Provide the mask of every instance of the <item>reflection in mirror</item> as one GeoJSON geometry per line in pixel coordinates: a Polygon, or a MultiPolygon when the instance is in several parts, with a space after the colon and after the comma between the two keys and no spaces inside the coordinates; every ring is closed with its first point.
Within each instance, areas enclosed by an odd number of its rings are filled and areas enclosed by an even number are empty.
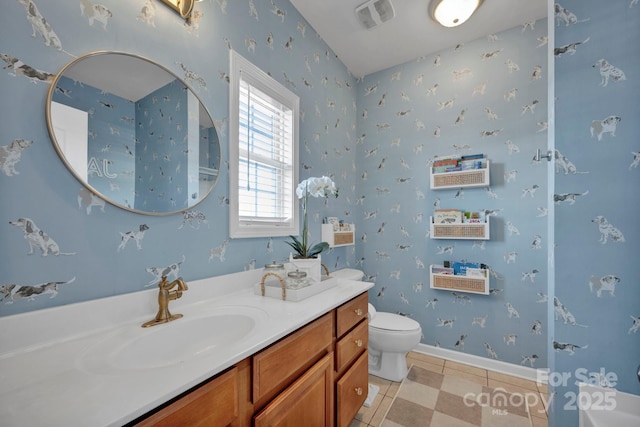
{"type": "Polygon", "coordinates": [[[134,212],[158,215],[176,213],[193,207],[207,196],[217,181],[220,158],[220,145],[213,121],[196,95],[180,79],[164,68],[144,58],[120,52],[95,52],[76,59],[62,69],[51,86],[46,104],[47,122],[53,143],[62,159],[76,177],[93,192],[112,204],[134,212]]]}

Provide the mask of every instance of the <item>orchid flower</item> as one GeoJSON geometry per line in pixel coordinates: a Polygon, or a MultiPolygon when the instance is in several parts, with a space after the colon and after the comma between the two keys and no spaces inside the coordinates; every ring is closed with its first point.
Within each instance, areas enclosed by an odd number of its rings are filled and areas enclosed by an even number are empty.
{"type": "Polygon", "coordinates": [[[330,195],[338,196],[338,190],[332,180],[326,176],[319,177],[312,177],[300,182],[296,189],[296,195],[301,201],[304,218],[302,232],[300,240],[294,236],[289,236],[293,242],[287,242],[294,250],[297,253],[296,258],[313,258],[329,247],[328,242],[321,242],[310,247],[308,240],[308,214],[307,205],[309,196],[326,198],[330,195]]]}

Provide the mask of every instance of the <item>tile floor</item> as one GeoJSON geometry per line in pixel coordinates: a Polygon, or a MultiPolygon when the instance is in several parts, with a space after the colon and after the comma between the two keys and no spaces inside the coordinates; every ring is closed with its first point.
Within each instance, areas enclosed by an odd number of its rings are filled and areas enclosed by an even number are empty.
{"type": "MultiPolygon", "coordinates": [[[[547,427],[547,414],[545,404],[548,400],[546,385],[532,381],[443,359],[411,351],[407,356],[408,365],[416,365],[442,374],[459,376],[486,386],[494,388],[501,387],[510,392],[523,394],[533,392],[538,394],[540,398],[531,400],[537,400],[537,404],[529,407],[533,427],[547,427]]],[[[370,375],[370,383],[380,386],[380,391],[369,409],[363,406],[349,427],[379,427],[400,385],[400,382],[393,382],[370,375]]]]}

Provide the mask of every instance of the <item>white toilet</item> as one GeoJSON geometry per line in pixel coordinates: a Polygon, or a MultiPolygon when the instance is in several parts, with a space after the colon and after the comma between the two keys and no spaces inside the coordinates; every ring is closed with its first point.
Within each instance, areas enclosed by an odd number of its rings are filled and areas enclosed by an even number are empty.
{"type": "MultiPolygon", "coordinates": [[[[378,311],[369,303],[369,373],[382,378],[398,382],[404,379],[408,371],[406,360],[406,354],[420,342],[422,331],[419,323],[407,317],[391,313],[378,311]]],[[[361,280],[364,275],[362,271],[353,269],[341,269],[330,274],[340,279],[361,280]]]]}

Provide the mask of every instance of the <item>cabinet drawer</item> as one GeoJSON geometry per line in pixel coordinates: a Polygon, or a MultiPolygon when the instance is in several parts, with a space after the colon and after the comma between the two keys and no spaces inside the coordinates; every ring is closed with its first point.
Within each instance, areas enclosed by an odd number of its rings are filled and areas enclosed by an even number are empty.
{"type": "Polygon", "coordinates": [[[253,401],[259,406],[281,391],[297,377],[323,356],[330,353],[333,339],[333,326],[334,314],[330,312],[259,353],[253,357],[253,401]]]}
{"type": "Polygon", "coordinates": [[[254,418],[254,427],[268,427],[272,426],[287,427],[328,427],[333,426],[333,378],[332,374],[333,368],[333,354],[328,354],[314,365],[290,386],[281,393],[258,414],[254,418]]]}
{"type": "Polygon", "coordinates": [[[340,372],[361,354],[367,348],[368,342],[368,321],[364,320],[357,326],[336,343],[336,372],[340,372]]]}
{"type": "Polygon", "coordinates": [[[368,293],[366,292],[337,308],[336,331],[336,335],[339,339],[343,335],[364,318],[366,318],[368,310],[368,293]]]}
{"type": "Polygon", "coordinates": [[[349,425],[366,399],[368,392],[368,353],[366,350],[354,364],[342,377],[337,383],[336,388],[336,413],[337,427],[349,426],[349,425]]]}
{"type": "Polygon", "coordinates": [[[137,427],[170,427],[179,425],[217,427],[223,427],[228,425],[238,417],[239,408],[238,387],[238,369],[234,368],[205,384],[150,416],[135,425],[137,427]]]}

